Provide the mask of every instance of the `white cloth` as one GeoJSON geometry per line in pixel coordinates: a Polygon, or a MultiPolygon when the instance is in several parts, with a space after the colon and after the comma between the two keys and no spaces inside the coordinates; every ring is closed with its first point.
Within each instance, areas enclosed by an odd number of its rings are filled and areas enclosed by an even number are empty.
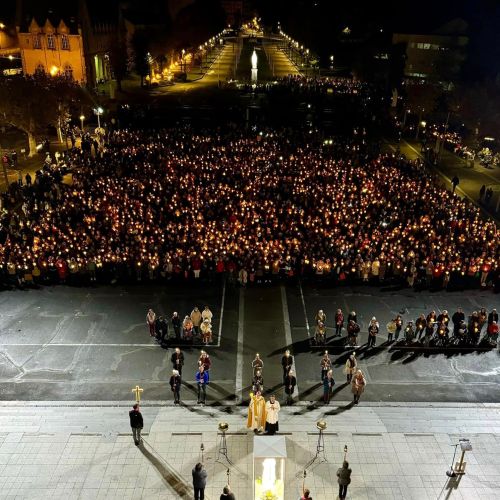
{"type": "Polygon", "coordinates": [[[279,418],[280,404],[277,400],[273,403],[267,400],[266,405],[266,422],[270,423],[271,424],[275,424],[277,423],[279,418]]]}

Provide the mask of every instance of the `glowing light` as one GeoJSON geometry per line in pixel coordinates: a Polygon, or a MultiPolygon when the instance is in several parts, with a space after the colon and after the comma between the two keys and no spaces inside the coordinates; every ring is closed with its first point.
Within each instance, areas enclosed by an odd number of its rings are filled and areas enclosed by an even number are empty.
{"type": "Polygon", "coordinates": [[[252,69],[257,69],[258,57],[255,50],[254,50],[252,54],[251,59],[252,69]]]}

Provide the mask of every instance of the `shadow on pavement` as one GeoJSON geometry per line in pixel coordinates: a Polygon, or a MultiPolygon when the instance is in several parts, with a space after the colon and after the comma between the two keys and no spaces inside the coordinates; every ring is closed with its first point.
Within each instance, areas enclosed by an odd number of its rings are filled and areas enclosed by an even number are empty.
{"type": "Polygon", "coordinates": [[[194,497],[190,487],[179,475],[159,454],[148,442],[143,439],[143,443],[139,448],[141,452],[156,469],[162,477],[166,485],[180,498],[185,499],[190,499],[194,497]],[[149,450],[143,445],[146,444],[149,450]]]}
{"type": "Polygon", "coordinates": [[[338,415],[354,407],[354,402],[351,402],[347,404],[346,405],[335,408],[324,413],[322,416],[327,416],[338,415]]]}

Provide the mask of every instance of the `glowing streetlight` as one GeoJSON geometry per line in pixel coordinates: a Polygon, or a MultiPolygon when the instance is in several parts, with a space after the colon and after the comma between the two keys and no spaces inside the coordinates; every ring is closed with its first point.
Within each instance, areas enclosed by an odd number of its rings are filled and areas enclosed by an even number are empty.
{"type": "Polygon", "coordinates": [[[81,127],[82,133],[84,128],[84,123],[85,117],[82,113],[79,118],[81,122],[81,127]]]}
{"type": "Polygon", "coordinates": [[[99,106],[100,107],[94,108],[94,112],[97,116],[98,120],[98,127],[100,130],[101,126],[100,121],[100,117],[103,113],[103,108],[99,106]]]}
{"type": "Polygon", "coordinates": [[[56,76],[59,71],[59,68],[57,66],[53,65],[50,69],[50,75],[52,76],[56,76]]]}

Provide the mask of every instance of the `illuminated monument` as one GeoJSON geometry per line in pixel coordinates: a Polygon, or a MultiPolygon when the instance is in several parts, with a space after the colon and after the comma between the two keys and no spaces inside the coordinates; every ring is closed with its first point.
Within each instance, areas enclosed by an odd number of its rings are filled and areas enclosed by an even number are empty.
{"type": "Polygon", "coordinates": [[[258,58],[258,57],[255,50],[254,48],[251,58],[252,69],[251,70],[251,79],[252,83],[257,81],[257,74],[258,68],[257,70],[258,58]]]}

